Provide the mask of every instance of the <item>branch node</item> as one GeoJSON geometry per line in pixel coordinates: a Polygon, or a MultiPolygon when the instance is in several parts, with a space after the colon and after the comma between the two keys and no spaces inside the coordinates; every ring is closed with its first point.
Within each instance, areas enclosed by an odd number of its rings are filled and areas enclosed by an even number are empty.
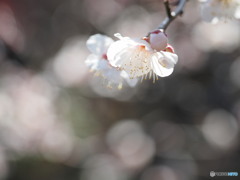
{"type": "Polygon", "coordinates": [[[164,5],[166,10],[167,16],[163,21],[158,28],[159,29],[163,29],[163,31],[167,31],[166,30],[169,25],[177,16],[181,16],[183,13],[183,9],[185,5],[188,0],[179,0],[179,2],[175,10],[176,11],[171,11],[169,4],[169,1],[168,0],[164,0],[164,5]]]}
{"type": "Polygon", "coordinates": [[[171,16],[171,10],[169,5],[169,1],[168,0],[164,0],[164,4],[166,12],[168,17],[171,18],[172,14],[171,16]]]}

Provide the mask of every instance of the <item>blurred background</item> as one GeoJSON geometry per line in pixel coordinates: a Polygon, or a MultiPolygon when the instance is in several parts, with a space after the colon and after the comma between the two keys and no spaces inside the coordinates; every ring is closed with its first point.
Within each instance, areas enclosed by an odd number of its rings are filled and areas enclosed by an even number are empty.
{"type": "Polygon", "coordinates": [[[179,61],[173,74],[154,83],[150,80],[143,81],[133,88],[125,87],[120,91],[116,89],[107,89],[104,81],[90,73],[84,62],[89,53],[85,44],[89,36],[96,33],[102,33],[113,37],[114,33],[119,32],[124,36],[143,37],[150,31],[155,29],[165,17],[165,11],[161,0],[0,0],[0,180],[144,180],[208,180],[210,171],[221,172],[236,171],[240,173],[240,135],[240,29],[239,22],[231,20],[214,25],[205,23],[201,20],[198,1],[189,1],[185,8],[184,14],[170,25],[167,32],[170,41],[179,57],[179,61]]]}

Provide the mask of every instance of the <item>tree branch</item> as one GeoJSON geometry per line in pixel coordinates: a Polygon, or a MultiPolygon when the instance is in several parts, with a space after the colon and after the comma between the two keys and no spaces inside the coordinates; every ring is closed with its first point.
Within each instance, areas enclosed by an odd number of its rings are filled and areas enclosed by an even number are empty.
{"type": "Polygon", "coordinates": [[[162,29],[163,31],[167,31],[166,30],[169,25],[175,18],[183,13],[183,10],[187,1],[188,0],[179,0],[179,2],[175,10],[175,11],[172,12],[169,6],[169,4],[168,0],[164,0],[165,9],[166,9],[167,16],[163,21],[158,28],[158,29],[162,29]]]}
{"type": "Polygon", "coordinates": [[[172,14],[171,16],[171,10],[169,5],[169,1],[168,0],[164,0],[164,4],[167,15],[168,18],[171,18],[172,14]]]}

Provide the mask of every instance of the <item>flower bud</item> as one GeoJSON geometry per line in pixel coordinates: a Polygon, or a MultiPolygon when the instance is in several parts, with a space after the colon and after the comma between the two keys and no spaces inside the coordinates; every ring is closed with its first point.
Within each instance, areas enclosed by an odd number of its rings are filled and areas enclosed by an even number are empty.
{"type": "Polygon", "coordinates": [[[167,38],[166,34],[159,30],[157,30],[152,32],[151,31],[149,38],[149,42],[152,48],[158,51],[164,50],[167,46],[168,42],[168,38],[167,38]]]}
{"type": "Polygon", "coordinates": [[[174,50],[174,49],[169,43],[164,51],[168,52],[175,53],[174,50]]]}

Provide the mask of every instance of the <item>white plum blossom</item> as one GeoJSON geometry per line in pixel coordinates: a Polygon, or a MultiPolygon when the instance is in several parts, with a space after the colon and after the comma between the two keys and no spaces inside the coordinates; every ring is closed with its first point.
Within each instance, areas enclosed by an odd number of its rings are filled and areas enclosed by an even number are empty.
{"type": "Polygon", "coordinates": [[[168,76],[173,73],[174,67],[178,60],[178,56],[174,52],[172,47],[167,43],[167,39],[163,32],[159,30],[150,33],[149,37],[141,39],[132,39],[128,37],[123,37],[119,34],[114,34],[119,40],[111,44],[108,50],[107,54],[110,64],[115,67],[123,70],[127,72],[131,78],[141,77],[146,79],[148,75],[150,79],[152,76],[154,81],[159,78],[157,76],[164,77],[168,76]]]}
{"type": "Polygon", "coordinates": [[[201,14],[204,21],[208,22],[215,23],[222,19],[224,20],[229,19],[240,19],[240,0],[200,0],[201,2],[201,14]]]}
{"type": "Polygon", "coordinates": [[[128,85],[132,87],[136,85],[138,80],[136,79],[130,79],[126,72],[120,70],[110,65],[106,54],[109,47],[114,41],[110,37],[103,35],[99,34],[95,34],[95,35],[90,36],[86,43],[87,47],[92,54],[90,54],[87,58],[85,62],[88,67],[89,67],[91,71],[95,72],[95,75],[101,76],[107,81],[108,85],[108,87],[113,88],[111,87],[117,86],[121,90],[124,80],[128,83],[128,85]]]}

